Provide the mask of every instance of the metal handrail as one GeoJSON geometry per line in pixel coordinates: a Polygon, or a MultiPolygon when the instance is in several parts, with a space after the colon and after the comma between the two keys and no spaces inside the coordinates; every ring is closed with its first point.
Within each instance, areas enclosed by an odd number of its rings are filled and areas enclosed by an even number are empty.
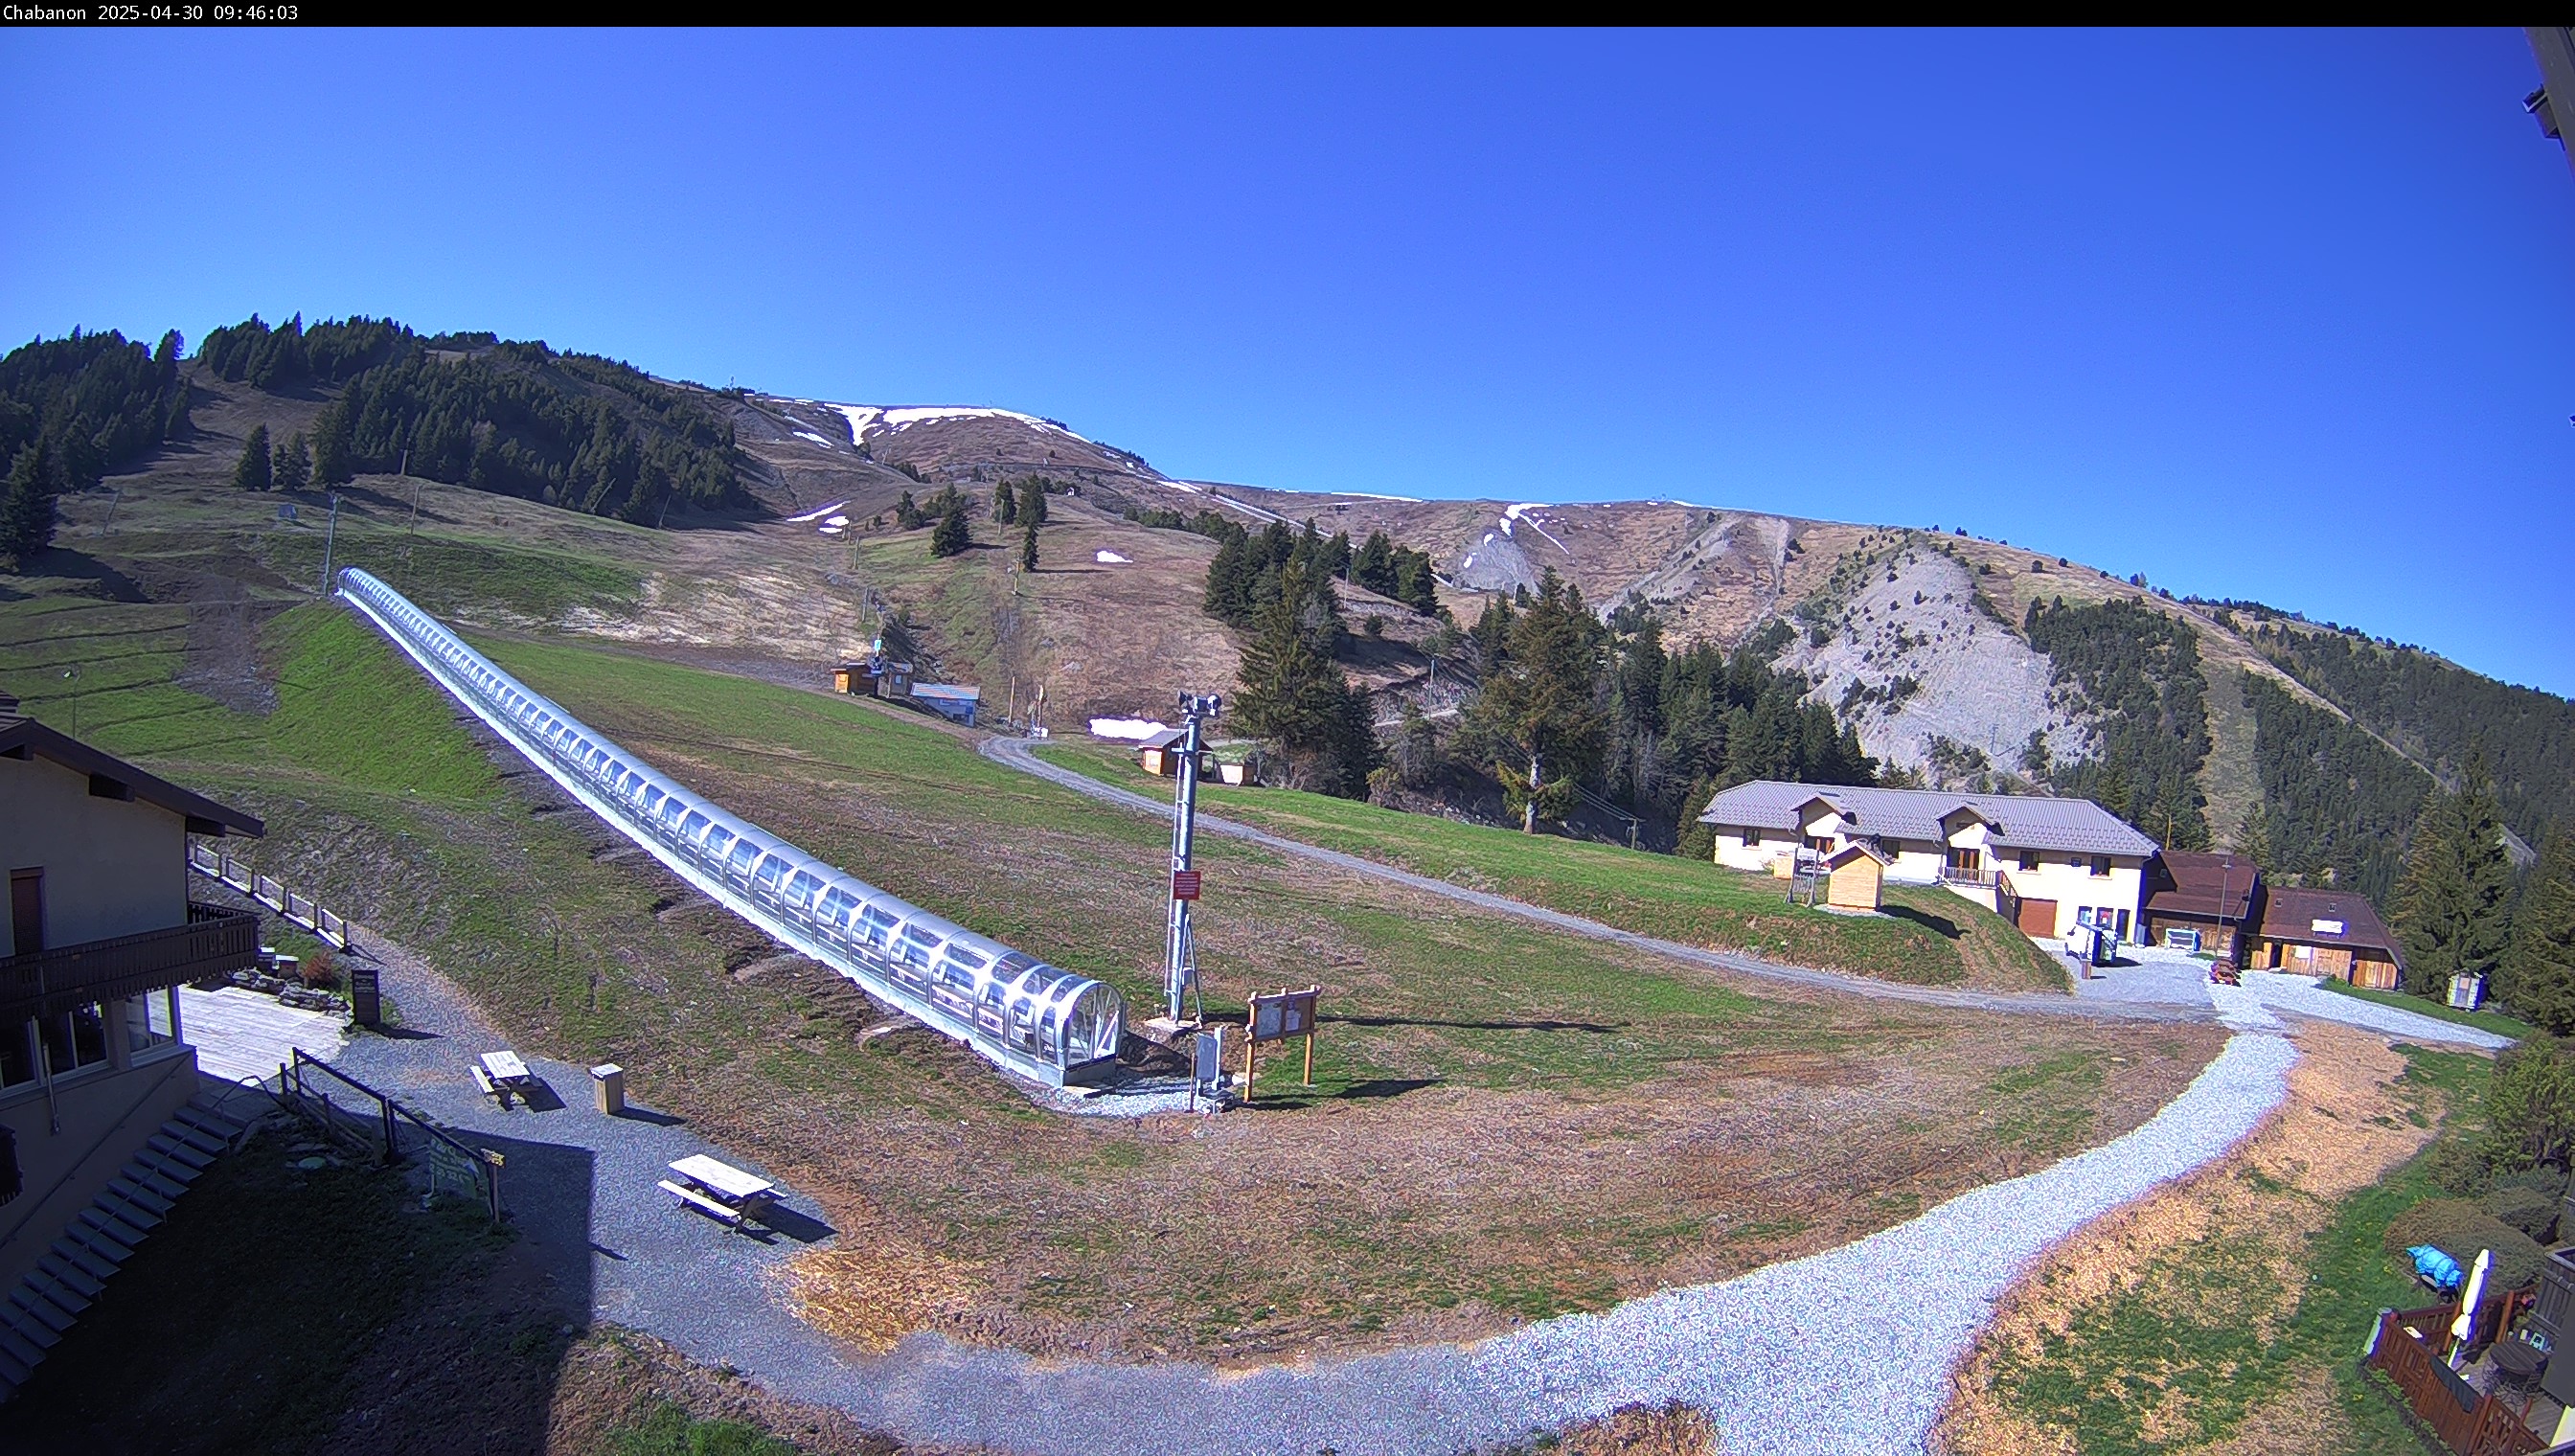
{"type": "Polygon", "coordinates": [[[281,1067],[281,1093],[291,1085],[297,1096],[305,1095],[302,1083],[306,1068],[318,1070],[378,1102],[384,1130],[385,1160],[389,1165],[398,1157],[392,1119],[397,1113],[481,1168],[493,1223],[500,1224],[502,1213],[498,1183],[501,1155],[465,1142],[391,1095],[367,1084],[299,1047],[291,1047],[291,1062],[281,1067]]]}

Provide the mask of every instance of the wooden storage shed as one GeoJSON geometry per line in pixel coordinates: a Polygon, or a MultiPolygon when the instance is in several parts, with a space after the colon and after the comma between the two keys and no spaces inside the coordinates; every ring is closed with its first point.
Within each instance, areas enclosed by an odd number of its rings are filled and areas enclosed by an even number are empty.
{"type": "Polygon", "coordinates": [[[1825,883],[1824,903],[1830,907],[1874,911],[1882,906],[1883,871],[1891,860],[1871,844],[1862,841],[1851,843],[1822,860],[1825,883]]]}

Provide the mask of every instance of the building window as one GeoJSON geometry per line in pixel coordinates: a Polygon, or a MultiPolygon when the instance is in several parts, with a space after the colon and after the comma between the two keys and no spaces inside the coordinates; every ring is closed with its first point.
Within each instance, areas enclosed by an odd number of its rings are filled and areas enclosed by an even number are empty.
{"type": "Polygon", "coordinates": [[[1759,831],[1755,828],[1748,827],[1741,830],[1739,836],[1742,847],[1751,848],[1757,847],[1760,838],[1759,831]]]}
{"type": "Polygon", "coordinates": [[[2094,877],[2107,877],[2111,871],[2111,863],[2108,855],[2095,855],[2092,861],[2091,872],[2094,877]]]}
{"type": "Polygon", "coordinates": [[[32,1022],[20,1022],[0,1029],[0,1088],[33,1081],[36,1077],[32,1037],[32,1022]]]}
{"type": "Polygon", "coordinates": [[[2131,911],[2126,908],[2121,908],[2116,911],[2115,928],[2114,932],[2119,938],[2124,939],[2128,936],[2131,922],[2131,911]]]}
{"type": "Polygon", "coordinates": [[[1819,854],[1829,852],[1832,846],[1829,836],[1806,834],[1803,838],[1804,847],[1819,854]]]}
{"type": "Polygon", "coordinates": [[[106,1026],[101,1007],[95,1002],[49,1017],[41,1018],[38,1022],[48,1067],[57,1076],[82,1067],[105,1062],[108,1058],[106,1026]]]}
{"type": "Polygon", "coordinates": [[[129,1052],[139,1053],[170,1043],[173,1039],[169,998],[175,996],[175,989],[148,993],[124,1001],[129,1052]]]}
{"type": "Polygon", "coordinates": [[[2034,850],[2025,849],[2019,852],[2018,861],[2018,868],[2023,871],[2036,871],[2040,866],[2040,854],[2034,850]]]}

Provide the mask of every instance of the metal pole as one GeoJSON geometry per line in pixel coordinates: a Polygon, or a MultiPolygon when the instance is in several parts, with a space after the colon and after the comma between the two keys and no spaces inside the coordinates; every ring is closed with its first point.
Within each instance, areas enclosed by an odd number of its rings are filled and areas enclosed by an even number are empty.
{"type": "Polygon", "coordinates": [[[330,497],[330,511],[326,528],[326,550],[321,583],[321,595],[326,599],[331,596],[332,560],[336,529],[336,518],[340,497],[335,491],[330,497]]]}
{"type": "MultiPolygon", "coordinates": [[[[1222,701],[1214,697],[1185,694],[1180,698],[1184,716],[1182,750],[1174,813],[1174,833],[1169,870],[1174,874],[1192,868],[1196,807],[1204,719],[1215,715],[1222,701]]],[[[1166,952],[1166,1014],[1175,1024],[1184,1020],[1185,999],[1197,983],[1192,918],[1193,902],[1173,893],[1169,901],[1166,952]]]]}

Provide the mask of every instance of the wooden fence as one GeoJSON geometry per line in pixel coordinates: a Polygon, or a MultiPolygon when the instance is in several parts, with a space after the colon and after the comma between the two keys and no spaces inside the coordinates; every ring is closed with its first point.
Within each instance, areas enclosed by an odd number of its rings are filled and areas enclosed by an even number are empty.
{"type": "Polygon", "coordinates": [[[193,841],[187,846],[190,869],[238,889],[337,949],[350,949],[350,929],[343,917],[323,907],[309,897],[292,891],[272,876],[259,873],[229,852],[193,841]]]}
{"type": "MultiPolygon", "coordinates": [[[[2366,1364],[2385,1372],[2406,1398],[2414,1413],[2455,1456],[2531,1456],[2547,1448],[2548,1442],[2528,1428],[2519,1410],[2493,1394],[2479,1394],[2439,1356],[2459,1306],[2451,1304],[2382,1313],[2366,1364]]],[[[2497,1294],[2480,1303],[2476,1332],[2486,1339],[2502,1332],[2531,1296],[2527,1290],[2497,1294]]]]}

